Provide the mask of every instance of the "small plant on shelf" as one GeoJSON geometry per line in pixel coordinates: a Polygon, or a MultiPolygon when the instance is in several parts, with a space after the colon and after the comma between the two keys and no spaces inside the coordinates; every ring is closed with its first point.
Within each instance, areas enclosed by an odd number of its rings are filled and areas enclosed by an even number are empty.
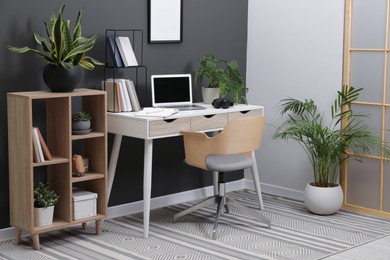
{"type": "Polygon", "coordinates": [[[72,115],[72,121],[87,121],[92,119],[92,118],[89,113],[85,112],[74,112],[72,115]]]}
{"type": "Polygon", "coordinates": [[[92,118],[90,114],[86,112],[74,112],[72,115],[72,130],[74,134],[82,134],[89,133],[91,130],[91,120],[92,118]]]}
{"type": "Polygon", "coordinates": [[[50,189],[47,183],[45,184],[41,182],[39,182],[39,184],[35,187],[34,192],[34,207],[37,208],[46,208],[52,206],[53,206],[58,202],[59,198],[59,197],[54,191],[50,189]]]}

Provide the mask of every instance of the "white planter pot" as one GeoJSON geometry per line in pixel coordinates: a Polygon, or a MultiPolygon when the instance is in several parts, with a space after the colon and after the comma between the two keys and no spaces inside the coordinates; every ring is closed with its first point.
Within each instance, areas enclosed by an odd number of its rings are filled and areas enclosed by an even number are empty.
{"type": "Polygon", "coordinates": [[[34,208],[34,225],[37,226],[44,226],[52,224],[53,220],[54,210],[54,205],[46,208],[34,208]]]}
{"type": "Polygon", "coordinates": [[[338,184],[334,187],[317,187],[310,184],[309,182],[306,186],[304,194],[304,199],[307,209],[313,213],[321,215],[328,215],[336,213],[341,207],[343,202],[343,192],[341,188],[338,184]]]}
{"type": "Polygon", "coordinates": [[[219,88],[212,88],[202,87],[202,94],[203,102],[206,104],[211,104],[213,100],[219,98],[220,96],[220,92],[219,88]]]}

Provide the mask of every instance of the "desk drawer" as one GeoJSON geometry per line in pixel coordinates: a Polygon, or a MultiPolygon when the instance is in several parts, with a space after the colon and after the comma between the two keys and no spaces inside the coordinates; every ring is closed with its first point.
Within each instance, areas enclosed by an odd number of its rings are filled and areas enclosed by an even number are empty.
{"type": "Polygon", "coordinates": [[[222,128],[226,125],[228,120],[227,115],[228,114],[216,114],[212,115],[196,116],[191,118],[191,131],[199,131],[209,129],[215,129],[222,128]]]}
{"type": "Polygon", "coordinates": [[[257,109],[253,110],[248,110],[244,111],[234,112],[228,114],[228,120],[230,121],[237,118],[247,117],[254,116],[262,116],[262,109],[257,109]]]}
{"type": "Polygon", "coordinates": [[[150,130],[149,132],[151,137],[169,135],[176,134],[180,134],[181,131],[190,131],[190,118],[178,118],[176,119],[172,119],[155,121],[151,121],[149,127],[150,125],[150,130]]]}

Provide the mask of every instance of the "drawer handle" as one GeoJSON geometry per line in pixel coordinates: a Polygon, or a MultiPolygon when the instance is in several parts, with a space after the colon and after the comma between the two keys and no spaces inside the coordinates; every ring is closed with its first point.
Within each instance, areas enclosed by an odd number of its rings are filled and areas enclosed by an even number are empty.
{"type": "Polygon", "coordinates": [[[210,114],[212,115],[204,115],[204,117],[209,118],[211,118],[215,116],[215,114],[210,114]]]}
{"type": "Polygon", "coordinates": [[[248,110],[244,111],[240,111],[240,113],[245,114],[249,112],[251,110],[248,110]]]}
{"type": "Polygon", "coordinates": [[[170,123],[175,121],[177,119],[164,119],[165,122],[170,123]]]}

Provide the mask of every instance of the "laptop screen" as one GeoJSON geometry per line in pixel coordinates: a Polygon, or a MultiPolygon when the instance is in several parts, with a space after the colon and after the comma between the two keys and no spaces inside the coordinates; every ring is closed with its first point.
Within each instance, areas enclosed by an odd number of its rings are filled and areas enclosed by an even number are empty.
{"type": "Polygon", "coordinates": [[[183,105],[187,105],[192,104],[192,87],[191,74],[173,74],[169,75],[151,75],[152,95],[152,106],[162,106],[183,105]]]}

